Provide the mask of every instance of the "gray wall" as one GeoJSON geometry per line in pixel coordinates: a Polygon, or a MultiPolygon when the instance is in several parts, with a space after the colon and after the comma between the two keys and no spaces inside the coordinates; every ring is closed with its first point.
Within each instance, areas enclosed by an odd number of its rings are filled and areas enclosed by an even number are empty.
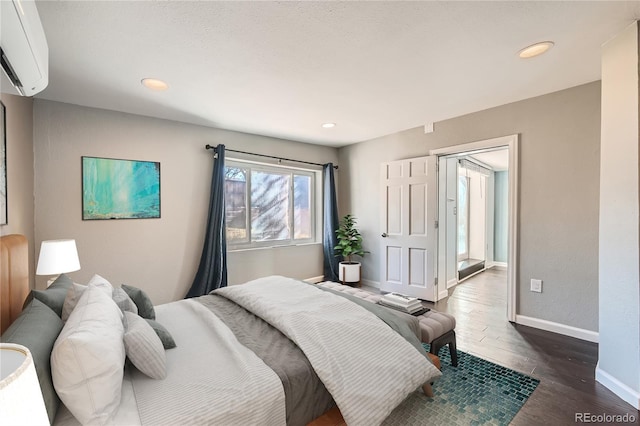
{"type": "Polygon", "coordinates": [[[494,261],[506,263],[508,251],[508,171],[501,171],[494,174],[495,201],[494,220],[494,261]]]}
{"type": "Polygon", "coordinates": [[[363,261],[363,278],[373,281],[379,281],[379,203],[371,200],[380,200],[379,163],[427,155],[429,150],[518,133],[520,137],[519,269],[516,313],[589,330],[598,330],[598,235],[600,124],[600,82],[593,83],[436,123],[434,133],[425,134],[422,127],[412,129],[346,147],[340,149],[340,187],[339,202],[341,215],[350,212],[358,218],[366,249],[372,252],[363,261]],[[540,294],[528,291],[530,278],[544,279],[544,292],[540,294]]]}
{"type": "Polygon", "coordinates": [[[17,234],[22,234],[27,237],[29,244],[29,264],[31,281],[30,285],[34,287],[34,254],[35,250],[34,235],[34,167],[33,162],[34,158],[33,147],[33,99],[6,94],[1,94],[0,98],[5,106],[6,116],[7,171],[8,199],[8,224],[0,227],[0,235],[17,234]]]}
{"type": "MultiPolygon", "coordinates": [[[[156,305],[182,298],[191,284],[201,253],[208,205],[213,153],[204,149],[204,145],[223,143],[229,148],[318,162],[337,162],[337,149],[198,126],[128,114],[41,100],[37,99],[34,108],[35,191],[35,241],[59,238],[76,238],[82,269],[69,275],[78,282],[86,282],[96,272],[116,284],[126,283],[138,286],[147,291],[156,305]],[[81,156],[92,156],[155,161],[161,162],[161,219],[102,221],[81,221],[81,156]]],[[[228,256],[229,284],[240,283],[253,278],[276,273],[302,279],[322,275],[322,247],[320,243],[292,248],[278,248],[232,252],[228,256]]],[[[37,277],[37,287],[45,286],[46,277],[37,277]]]]}

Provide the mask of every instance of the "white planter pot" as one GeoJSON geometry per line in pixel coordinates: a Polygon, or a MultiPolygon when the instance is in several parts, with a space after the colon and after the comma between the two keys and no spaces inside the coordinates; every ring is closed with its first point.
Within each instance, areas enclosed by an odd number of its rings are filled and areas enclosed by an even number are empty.
{"type": "Polygon", "coordinates": [[[340,262],[339,267],[339,278],[341,282],[355,283],[360,281],[360,274],[361,264],[358,262],[353,262],[350,264],[347,262],[340,262]]]}

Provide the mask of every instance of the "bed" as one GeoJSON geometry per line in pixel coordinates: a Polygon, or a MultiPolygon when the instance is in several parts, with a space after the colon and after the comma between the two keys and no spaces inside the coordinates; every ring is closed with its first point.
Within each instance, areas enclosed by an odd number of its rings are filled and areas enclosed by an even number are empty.
{"type": "MultiPolygon", "coordinates": [[[[178,301],[154,307],[155,319],[175,341],[176,348],[163,349],[164,370],[154,379],[131,363],[128,349],[117,341],[140,321],[139,315],[123,311],[111,300],[97,284],[91,282],[64,324],[55,309],[44,305],[35,297],[29,297],[26,240],[23,236],[4,236],[2,240],[2,296],[2,341],[22,336],[19,342],[32,350],[52,424],[60,425],[85,424],[215,424],[305,425],[329,411],[339,409],[348,424],[363,425],[380,424],[403,399],[417,388],[430,392],[429,383],[437,379],[440,373],[428,359],[419,342],[419,327],[406,318],[369,303],[363,303],[284,277],[269,277],[242,285],[229,287],[199,298],[178,301]],[[96,345],[100,357],[81,369],[64,344],[75,323],[90,338],[100,336],[96,345]],[[86,375],[100,369],[99,379],[109,376],[111,387],[86,375]],[[25,329],[26,319],[39,316],[49,319],[25,329]],[[83,394],[61,384],[65,380],[73,382],[68,387],[82,386],[83,394]],[[86,319],[97,312],[98,317],[87,329],[86,319]],[[89,402],[74,408],[83,397],[89,402]],[[72,381],[81,375],[80,384],[72,381]],[[5,334],[7,325],[16,321],[5,334]],[[55,403],[58,398],[67,403],[55,403]]],[[[47,291],[62,291],[53,284],[47,291]]]]}

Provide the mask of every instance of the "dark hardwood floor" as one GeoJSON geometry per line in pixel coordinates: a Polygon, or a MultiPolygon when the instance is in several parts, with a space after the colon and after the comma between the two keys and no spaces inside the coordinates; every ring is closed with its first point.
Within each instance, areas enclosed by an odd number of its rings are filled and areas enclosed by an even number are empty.
{"type": "Polygon", "coordinates": [[[595,369],[598,357],[597,344],[508,322],[506,318],[506,270],[489,269],[461,283],[449,290],[449,297],[435,304],[426,304],[438,310],[452,313],[457,319],[456,332],[458,349],[539,379],[541,383],[513,420],[512,425],[566,425],[575,424],[575,413],[623,415],[627,413],[635,416],[636,424],[640,424],[638,411],[600,384],[595,381],[595,369]]]}

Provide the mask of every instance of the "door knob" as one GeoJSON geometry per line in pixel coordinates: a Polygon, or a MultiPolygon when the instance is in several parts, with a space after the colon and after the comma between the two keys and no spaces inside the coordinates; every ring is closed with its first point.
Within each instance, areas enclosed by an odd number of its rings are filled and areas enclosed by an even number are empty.
{"type": "Polygon", "coordinates": [[[381,235],[384,239],[385,237],[386,239],[387,235],[386,233],[382,233],[381,235]]]}

